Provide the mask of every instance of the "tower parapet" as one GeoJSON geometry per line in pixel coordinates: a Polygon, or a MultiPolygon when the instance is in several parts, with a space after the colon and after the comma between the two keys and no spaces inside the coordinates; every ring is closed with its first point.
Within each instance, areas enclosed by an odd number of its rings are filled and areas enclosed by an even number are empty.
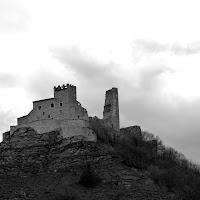
{"type": "Polygon", "coordinates": [[[58,91],[68,89],[70,87],[75,89],[77,87],[75,86],[70,84],[66,84],[66,86],[64,83],[63,85],[59,86],[61,85],[56,86],[58,87],[54,86],[54,91],[58,91]]]}
{"type": "Polygon", "coordinates": [[[56,101],[63,101],[67,103],[75,103],[77,102],[76,87],[76,86],[69,84],[63,84],[63,85],[54,86],[54,97],[56,101]]]}

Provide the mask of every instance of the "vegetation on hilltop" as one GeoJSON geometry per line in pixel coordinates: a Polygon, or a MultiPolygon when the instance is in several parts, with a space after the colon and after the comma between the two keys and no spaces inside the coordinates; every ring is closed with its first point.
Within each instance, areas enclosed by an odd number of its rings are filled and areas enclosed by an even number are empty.
{"type": "Polygon", "coordinates": [[[191,162],[182,154],[178,152],[174,149],[170,147],[165,146],[161,140],[157,137],[151,133],[147,132],[142,132],[142,139],[138,141],[136,146],[135,137],[123,138],[117,138],[114,143],[111,139],[111,136],[108,129],[105,128],[101,123],[97,121],[91,126],[96,133],[98,138],[102,141],[113,146],[114,150],[123,158],[123,163],[130,167],[134,167],[142,170],[146,170],[151,178],[161,187],[165,187],[168,191],[174,193],[177,199],[186,200],[200,200],[200,166],[191,162]]]}

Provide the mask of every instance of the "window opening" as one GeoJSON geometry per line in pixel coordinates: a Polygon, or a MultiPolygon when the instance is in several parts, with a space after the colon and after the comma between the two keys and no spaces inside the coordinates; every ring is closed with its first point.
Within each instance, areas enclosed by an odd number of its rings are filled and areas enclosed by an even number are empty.
{"type": "Polygon", "coordinates": [[[41,106],[39,106],[38,109],[41,110],[41,106]]]}
{"type": "Polygon", "coordinates": [[[54,107],[54,104],[52,102],[51,107],[54,107]]]}
{"type": "Polygon", "coordinates": [[[62,103],[60,103],[60,106],[62,106],[62,103]]]}

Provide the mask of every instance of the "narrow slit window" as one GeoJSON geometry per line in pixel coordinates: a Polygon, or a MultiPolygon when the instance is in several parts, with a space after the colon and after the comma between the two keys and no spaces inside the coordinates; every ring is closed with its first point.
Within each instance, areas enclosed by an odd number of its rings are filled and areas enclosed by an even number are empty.
{"type": "Polygon", "coordinates": [[[60,103],[60,106],[62,106],[62,103],[60,103]]]}
{"type": "Polygon", "coordinates": [[[48,115],[48,118],[50,118],[50,115],[48,115]]]}
{"type": "Polygon", "coordinates": [[[54,107],[54,104],[52,102],[51,107],[54,107]]]}
{"type": "Polygon", "coordinates": [[[39,106],[38,109],[41,110],[41,106],[39,106]]]}

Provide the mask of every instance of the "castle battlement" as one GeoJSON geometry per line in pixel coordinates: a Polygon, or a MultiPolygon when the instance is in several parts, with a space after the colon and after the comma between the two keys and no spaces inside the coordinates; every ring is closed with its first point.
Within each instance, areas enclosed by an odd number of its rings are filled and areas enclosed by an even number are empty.
{"type": "Polygon", "coordinates": [[[58,91],[68,89],[69,88],[76,89],[76,86],[69,84],[64,85],[66,84],[61,85],[63,86],[58,85],[57,88],[55,85],[54,87],[54,91],[58,91]]]}

